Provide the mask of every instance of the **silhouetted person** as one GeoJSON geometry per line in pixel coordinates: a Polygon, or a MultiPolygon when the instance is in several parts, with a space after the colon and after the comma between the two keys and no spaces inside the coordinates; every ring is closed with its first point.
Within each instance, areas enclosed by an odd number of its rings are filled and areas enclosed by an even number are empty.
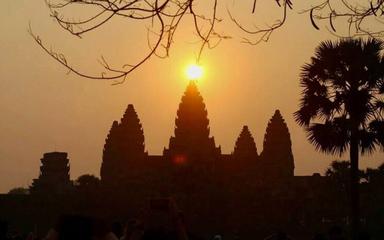
{"type": "Polygon", "coordinates": [[[176,232],[171,231],[167,231],[164,229],[153,229],[145,231],[141,239],[142,240],[178,240],[178,237],[176,232]]]}
{"type": "Polygon", "coordinates": [[[359,234],[359,238],[357,239],[362,240],[371,240],[371,237],[369,233],[367,232],[362,232],[359,234]]]}
{"type": "Polygon", "coordinates": [[[136,225],[136,229],[132,233],[129,239],[132,240],[188,240],[188,238],[185,226],[183,215],[179,212],[175,203],[173,199],[167,198],[161,198],[159,199],[151,199],[149,209],[148,208],[145,215],[143,218],[142,223],[140,222],[136,225]]]}
{"type": "Polygon", "coordinates": [[[3,221],[0,221],[0,240],[6,240],[8,228],[8,226],[7,222],[3,221]]]}
{"type": "Polygon", "coordinates": [[[314,235],[316,236],[313,237],[313,240],[326,240],[326,238],[324,234],[318,233],[314,235]]]}
{"type": "Polygon", "coordinates": [[[117,238],[119,239],[123,236],[124,232],[124,230],[122,224],[118,222],[114,222],[111,227],[112,229],[112,231],[117,238]]]}
{"type": "Polygon", "coordinates": [[[131,238],[132,232],[133,234],[136,230],[137,231],[142,228],[141,225],[141,223],[136,219],[131,219],[125,223],[123,231],[123,235],[120,238],[120,240],[128,240],[131,238]]]}
{"type": "Polygon", "coordinates": [[[68,215],[66,216],[62,216],[54,228],[50,230],[46,238],[48,240],[117,240],[116,236],[114,235],[104,222],[94,219],[88,217],[73,215],[68,215]]]}
{"type": "Polygon", "coordinates": [[[213,240],[222,240],[222,239],[221,235],[215,235],[213,238],[213,240]]]}
{"type": "Polygon", "coordinates": [[[31,232],[30,232],[25,240],[39,240],[39,239],[36,235],[35,233],[31,232]]]}
{"type": "Polygon", "coordinates": [[[291,240],[291,238],[287,236],[287,234],[285,232],[279,231],[278,232],[271,235],[264,239],[265,240],[291,240]]]}
{"type": "Polygon", "coordinates": [[[334,227],[331,227],[328,233],[329,239],[330,240],[345,240],[344,233],[341,227],[337,226],[332,226],[334,227]]]}

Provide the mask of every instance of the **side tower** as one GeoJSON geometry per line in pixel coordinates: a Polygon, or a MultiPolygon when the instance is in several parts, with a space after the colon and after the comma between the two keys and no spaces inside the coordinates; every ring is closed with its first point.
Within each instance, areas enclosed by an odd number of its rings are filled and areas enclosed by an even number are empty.
{"type": "Polygon", "coordinates": [[[208,120],[207,111],[202,97],[199,92],[195,82],[191,81],[181,99],[176,117],[174,135],[170,139],[168,148],[164,149],[164,156],[176,169],[187,169],[192,174],[197,176],[212,173],[213,167],[221,152],[220,148],[215,145],[214,137],[210,137],[209,118],[208,120]]]}
{"type": "Polygon", "coordinates": [[[254,139],[250,131],[249,130],[248,126],[243,126],[242,130],[239,136],[236,141],[233,153],[232,152],[233,157],[237,164],[242,165],[244,164],[247,165],[248,162],[251,162],[257,160],[258,156],[257,149],[254,139]]]}
{"type": "Polygon", "coordinates": [[[226,161],[229,166],[227,166],[227,186],[233,185],[233,189],[238,192],[242,191],[246,188],[248,190],[249,185],[244,188],[245,184],[255,184],[260,176],[258,164],[259,164],[259,158],[255,141],[247,125],[243,127],[240,134],[235,143],[234,151],[232,152],[230,161],[226,161]]]}
{"type": "Polygon", "coordinates": [[[31,193],[57,194],[61,194],[66,193],[71,190],[72,184],[70,180],[69,170],[70,172],[69,160],[66,152],[50,152],[48,153],[44,153],[42,160],[41,158],[40,174],[38,178],[33,180],[33,182],[30,188],[31,193]]]}
{"type": "Polygon", "coordinates": [[[261,154],[261,158],[263,171],[265,177],[269,179],[277,180],[286,178],[287,177],[292,177],[294,174],[294,159],[291,148],[291,143],[290,134],[287,126],[279,110],[276,110],[274,114],[270,120],[267,126],[263,144],[263,150],[261,154]]]}
{"type": "Polygon", "coordinates": [[[105,142],[103,153],[103,159],[100,174],[102,183],[109,185],[119,185],[123,186],[132,181],[136,181],[142,169],[145,160],[147,156],[145,150],[144,135],[141,123],[135,110],[132,104],[129,104],[120,122],[114,121],[105,142]]]}

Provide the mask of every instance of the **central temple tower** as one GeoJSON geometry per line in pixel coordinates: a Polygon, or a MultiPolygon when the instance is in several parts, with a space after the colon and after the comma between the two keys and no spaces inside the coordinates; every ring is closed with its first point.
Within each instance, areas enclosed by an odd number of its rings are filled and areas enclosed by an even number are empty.
{"type": "Polygon", "coordinates": [[[216,147],[214,138],[210,136],[209,120],[207,115],[207,111],[202,97],[194,81],[191,81],[187,87],[181,99],[175,121],[175,125],[174,136],[171,137],[169,143],[169,147],[164,149],[164,157],[174,165],[183,168],[193,169],[201,173],[210,173],[213,167],[214,163],[218,158],[221,153],[220,147],[216,147]]]}

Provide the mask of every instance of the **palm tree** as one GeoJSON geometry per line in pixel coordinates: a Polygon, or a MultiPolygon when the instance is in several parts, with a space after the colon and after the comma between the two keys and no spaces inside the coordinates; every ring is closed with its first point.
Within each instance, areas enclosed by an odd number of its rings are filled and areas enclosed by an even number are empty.
{"type": "Polygon", "coordinates": [[[335,42],[325,41],[318,46],[309,64],[303,65],[300,82],[303,89],[300,101],[300,109],[294,113],[296,122],[305,128],[308,135],[308,140],[320,151],[330,154],[342,154],[349,150],[351,169],[350,173],[351,229],[352,238],[356,239],[358,234],[359,218],[359,154],[371,153],[378,147],[384,147],[384,122],[383,118],[384,102],[383,96],[384,90],[384,60],[381,52],[384,48],[383,41],[375,39],[364,40],[360,39],[345,39],[335,42]]]}

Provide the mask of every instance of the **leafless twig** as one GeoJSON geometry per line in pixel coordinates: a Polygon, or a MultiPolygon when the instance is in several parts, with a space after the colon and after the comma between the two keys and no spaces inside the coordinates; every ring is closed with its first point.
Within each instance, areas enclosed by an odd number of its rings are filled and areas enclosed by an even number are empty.
{"type": "MultiPolygon", "coordinates": [[[[217,46],[221,40],[231,38],[216,31],[216,25],[223,20],[217,17],[219,0],[202,0],[198,3],[208,6],[209,13],[208,17],[199,12],[196,6],[197,0],[45,0],[52,17],[56,20],[59,26],[72,35],[80,38],[86,34],[98,29],[113,19],[118,18],[134,21],[150,21],[151,25],[147,27],[148,34],[147,39],[149,50],[139,61],[132,64],[125,63],[120,67],[113,67],[102,57],[99,62],[105,70],[99,74],[90,74],[80,71],[68,61],[65,55],[54,51],[49,47],[29,27],[29,32],[38,45],[55,60],[64,66],[71,72],[83,77],[94,79],[113,80],[115,84],[124,82],[128,75],[154,56],[162,58],[168,57],[174,42],[174,36],[182,21],[187,16],[191,16],[193,20],[194,30],[199,40],[200,46],[196,61],[199,62],[205,49],[217,46]],[[72,7],[82,7],[88,15],[83,15],[81,19],[74,19],[63,14],[70,11],[72,7]]],[[[367,36],[381,39],[384,35],[384,0],[378,0],[364,1],[364,5],[357,1],[351,3],[347,0],[323,0],[323,2],[317,3],[300,13],[309,13],[311,23],[315,29],[319,29],[318,22],[326,20],[332,33],[336,35],[337,28],[335,22],[343,19],[348,25],[348,37],[367,36]],[[374,30],[370,28],[370,21],[376,21],[382,28],[374,30]]],[[[247,35],[242,41],[248,44],[255,45],[269,40],[272,33],[284,26],[288,19],[288,11],[293,9],[292,0],[270,0],[275,2],[275,7],[281,11],[281,17],[272,24],[262,28],[257,27],[251,28],[247,27],[242,23],[227,9],[229,16],[233,23],[247,35]]],[[[252,4],[251,14],[257,14],[257,0],[249,0],[252,4]]]]}
{"type": "Polygon", "coordinates": [[[127,75],[139,67],[153,56],[162,57],[167,57],[174,41],[174,35],[179,26],[182,19],[187,15],[192,15],[196,32],[200,40],[201,44],[197,60],[198,62],[205,47],[213,48],[217,43],[216,39],[227,38],[215,32],[215,26],[216,22],[221,21],[216,17],[217,7],[217,0],[214,0],[214,4],[212,10],[212,16],[208,18],[195,12],[194,0],[86,0],[61,0],[58,2],[52,2],[49,0],[45,0],[52,16],[63,29],[73,35],[80,38],[84,35],[99,28],[114,18],[119,17],[132,20],[150,20],[152,27],[148,27],[148,39],[149,52],[136,63],[132,64],[124,64],[121,68],[111,67],[103,57],[100,62],[105,71],[97,75],[85,73],[72,66],[63,54],[53,51],[33,32],[30,26],[29,32],[39,46],[54,59],[65,67],[71,72],[83,77],[94,79],[115,80],[115,83],[121,83],[125,81],[127,75]],[[75,6],[79,6],[88,9],[93,7],[97,12],[78,20],[74,20],[62,15],[62,12],[75,6]],[[209,29],[203,32],[202,25],[208,25],[209,29]],[[152,43],[150,35],[155,36],[156,40],[152,43]]]}
{"type": "Polygon", "coordinates": [[[358,1],[339,0],[335,1],[329,0],[324,0],[323,2],[319,3],[304,11],[301,13],[309,13],[311,22],[314,28],[319,29],[318,22],[321,21],[326,21],[330,28],[331,33],[339,37],[361,37],[366,36],[374,38],[380,38],[384,37],[384,0],[358,1]],[[339,34],[336,26],[336,22],[343,22],[348,24],[348,30],[346,34],[339,34]],[[379,29],[374,29],[373,22],[377,26],[379,26],[379,29]]]}

